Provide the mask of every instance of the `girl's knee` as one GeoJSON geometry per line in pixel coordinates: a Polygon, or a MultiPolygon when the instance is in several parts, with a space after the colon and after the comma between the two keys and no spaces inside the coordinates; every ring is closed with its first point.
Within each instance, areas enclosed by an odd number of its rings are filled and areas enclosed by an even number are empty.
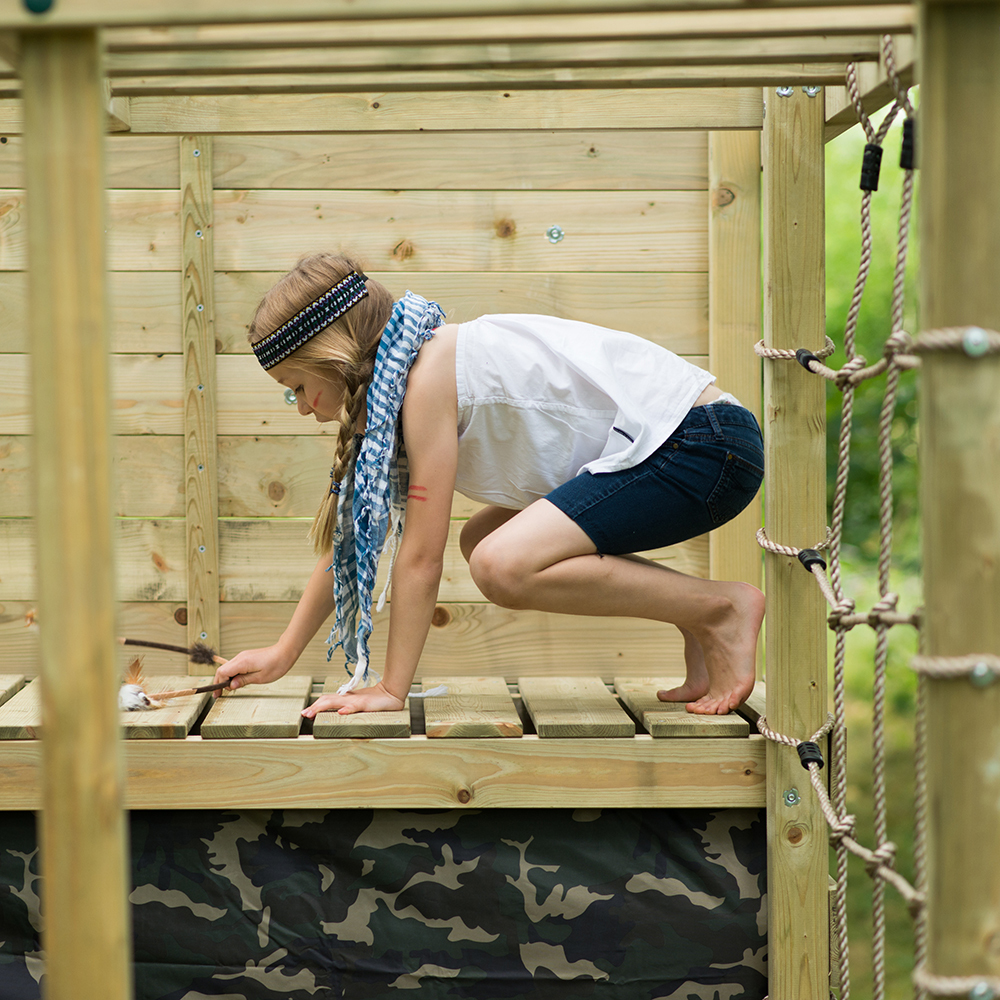
{"type": "Polygon", "coordinates": [[[485,538],[471,553],[469,559],[470,573],[477,586],[486,598],[498,606],[511,609],[520,609],[528,606],[525,600],[527,573],[517,558],[485,538]]]}

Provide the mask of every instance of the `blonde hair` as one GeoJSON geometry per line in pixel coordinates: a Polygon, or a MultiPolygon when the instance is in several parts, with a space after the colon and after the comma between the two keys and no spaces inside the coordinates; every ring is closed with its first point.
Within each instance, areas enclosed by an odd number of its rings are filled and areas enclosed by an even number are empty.
{"type": "MultiPolygon", "coordinates": [[[[386,287],[374,279],[366,278],[368,294],[334,322],[295,351],[287,360],[324,378],[338,378],[345,387],[333,462],[332,480],[342,482],[354,459],[354,430],[361,413],[372,376],[381,334],[392,313],[393,299],[386,287]]],[[[248,340],[252,344],[262,340],[299,311],[353,271],[363,272],[359,262],[343,254],[319,253],[304,257],[266,293],[256,310],[248,328],[248,340]]],[[[317,554],[323,554],[332,548],[338,496],[327,489],[309,533],[317,554]]]]}

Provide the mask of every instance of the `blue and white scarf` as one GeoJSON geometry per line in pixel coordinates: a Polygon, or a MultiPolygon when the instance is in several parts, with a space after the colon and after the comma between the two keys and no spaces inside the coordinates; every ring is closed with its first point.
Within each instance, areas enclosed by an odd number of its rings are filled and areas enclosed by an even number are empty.
{"type": "MultiPolygon", "coordinates": [[[[370,668],[368,640],[372,631],[372,597],[380,557],[389,534],[390,563],[389,576],[403,526],[408,479],[405,454],[398,436],[398,418],[406,388],[408,374],[421,346],[445,320],[439,305],[409,291],[396,303],[378,347],[372,382],[367,393],[367,423],[356,461],[349,470],[341,487],[334,538],[333,563],[336,604],[336,623],[329,636],[328,662],[338,646],[344,647],[346,672],[353,674],[337,693],[377,684],[380,675],[370,668]]],[[[378,603],[378,611],[384,606],[385,589],[378,603]]]]}

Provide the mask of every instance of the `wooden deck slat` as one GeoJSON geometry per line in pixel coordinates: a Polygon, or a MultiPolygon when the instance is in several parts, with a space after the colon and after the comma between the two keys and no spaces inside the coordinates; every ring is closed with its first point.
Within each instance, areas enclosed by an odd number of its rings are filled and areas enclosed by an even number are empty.
{"type": "Polygon", "coordinates": [[[601,680],[594,677],[532,678],[522,676],[518,681],[522,697],[540,737],[547,738],[622,738],[635,736],[635,725],[617,703],[614,697],[601,680]]]}
{"type": "Polygon", "coordinates": [[[0,706],[0,740],[19,740],[39,738],[41,725],[41,682],[36,678],[22,687],[0,706]]]}
{"type": "MultiPolygon", "coordinates": [[[[182,739],[189,735],[204,707],[211,698],[209,693],[174,698],[164,703],[163,707],[131,712],[121,712],[125,739],[182,739]]],[[[200,679],[185,675],[147,677],[145,684],[146,691],[154,700],[157,692],[181,689],[197,684],[200,679]]]]}
{"type": "Polygon", "coordinates": [[[749,724],[742,718],[734,714],[723,715],[698,715],[687,712],[683,703],[666,703],[658,700],[656,691],[676,686],[684,680],[677,677],[648,678],[616,677],[614,683],[617,692],[622,701],[653,737],[736,737],[749,736],[749,724]]]}
{"type": "Polygon", "coordinates": [[[308,699],[311,687],[311,677],[287,676],[267,685],[250,685],[217,700],[199,730],[203,739],[292,738],[298,736],[302,722],[301,711],[308,699]]]}
{"type": "Polygon", "coordinates": [[[4,704],[20,690],[24,686],[25,678],[23,674],[0,674],[0,705],[4,704]]]}
{"type": "Polygon", "coordinates": [[[478,677],[432,677],[423,679],[424,691],[444,684],[448,689],[446,694],[427,698],[424,703],[426,735],[430,738],[482,738],[519,737],[523,735],[523,726],[505,682],[502,678],[478,677]]]}
{"type": "MultiPolygon", "coordinates": [[[[325,712],[316,716],[313,725],[313,735],[317,738],[408,738],[411,734],[409,698],[401,711],[374,712],[340,715],[335,712],[325,712]]],[[[327,678],[322,689],[324,694],[336,692],[343,682],[344,675],[338,674],[334,677],[327,678]]]]}

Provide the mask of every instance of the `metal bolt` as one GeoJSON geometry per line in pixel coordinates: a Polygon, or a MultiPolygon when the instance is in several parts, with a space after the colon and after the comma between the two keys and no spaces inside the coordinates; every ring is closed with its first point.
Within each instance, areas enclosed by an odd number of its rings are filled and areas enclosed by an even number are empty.
{"type": "Polygon", "coordinates": [[[197,238],[202,238],[203,234],[202,230],[198,228],[195,232],[196,239],[197,238]]]}
{"type": "Polygon", "coordinates": [[[55,0],[24,0],[24,5],[29,12],[37,14],[44,13],[50,9],[55,0]]]}
{"type": "Polygon", "coordinates": [[[794,87],[790,86],[783,86],[776,88],[776,92],[779,97],[791,97],[794,93],[794,87]]]}
{"type": "Polygon", "coordinates": [[[208,638],[207,632],[202,632],[200,633],[200,637],[203,641],[204,640],[208,638]]]}
{"type": "Polygon", "coordinates": [[[289,405],[295,405],[297,401],[296,394],[292,388],[287,388],[283,394],[285,402],[289,405]]]}
{"type": "Polygon", "coordinates": [[[995,1000],[996,994],[992,987],[986,982],[979,982],[968,993],[969,1000],[995,1000]]]}
{"type": "Polygon", "coordinates": [[[549,242],[555,244],[563,240],[565,236],[564,230],[559,225],[551,225],[546,232],[546,237],[548,238],[549,242]]]}
{"type": "Polygon", "coordinates": [[[204,305],[202,304],[198,304],[196,308],[198,312],[200,312],[204,311],[204,305]]]}
{"type": "Polygon", "coordinates": [[[204,391],[204,387],[201,383],[197,386],[197,390],[201,392],[202,391],[204,391]]]}
{"type": "Polygon", "coordinates": [[[814,98],[820,94],[822,89],[819,85],[807,85],[802,88],[804,93],[810,98],[814,98]]]}
{"type": "Polygon", "coordinates": [[[196,469],[200,472],[204,471],[204,466],[203,464],[199,464],[196,469]]]}
{"type": "Polygon", "coordinates": [[[990,685],[995,679],[995,675],[991,667],[985,662],[979,662],[975,664],[970,673],[970,681],[974,687],[984,688],[990,685]]]}
{"type": "Polygon", "coordinates": [[[790,807],[799,804],[801,800],[800,794],[796,788],[792,788],[785,791],[783,795],[783,800],[786,806],[790,807]]]}
{"type": "Polygon", "coordinates": [[[965,333],[963,337],[963,349],[968,357],[980,357],[986,354],[989,349],[989,337],[984,329],[977,327],[971,327],[965,333]]]}
{"type": "Polygon", "coordinates": [[[193,151],[193,155],[194,157],[198,157],[202,154],[201,153],[200,149],[194,149],[193,151]]]}
{"type": "Polygon", "coordinates": [[[200,553],[204,553],[206,551],[206,547],[204,545],[200,545],[198,549],[200,553]]]}

